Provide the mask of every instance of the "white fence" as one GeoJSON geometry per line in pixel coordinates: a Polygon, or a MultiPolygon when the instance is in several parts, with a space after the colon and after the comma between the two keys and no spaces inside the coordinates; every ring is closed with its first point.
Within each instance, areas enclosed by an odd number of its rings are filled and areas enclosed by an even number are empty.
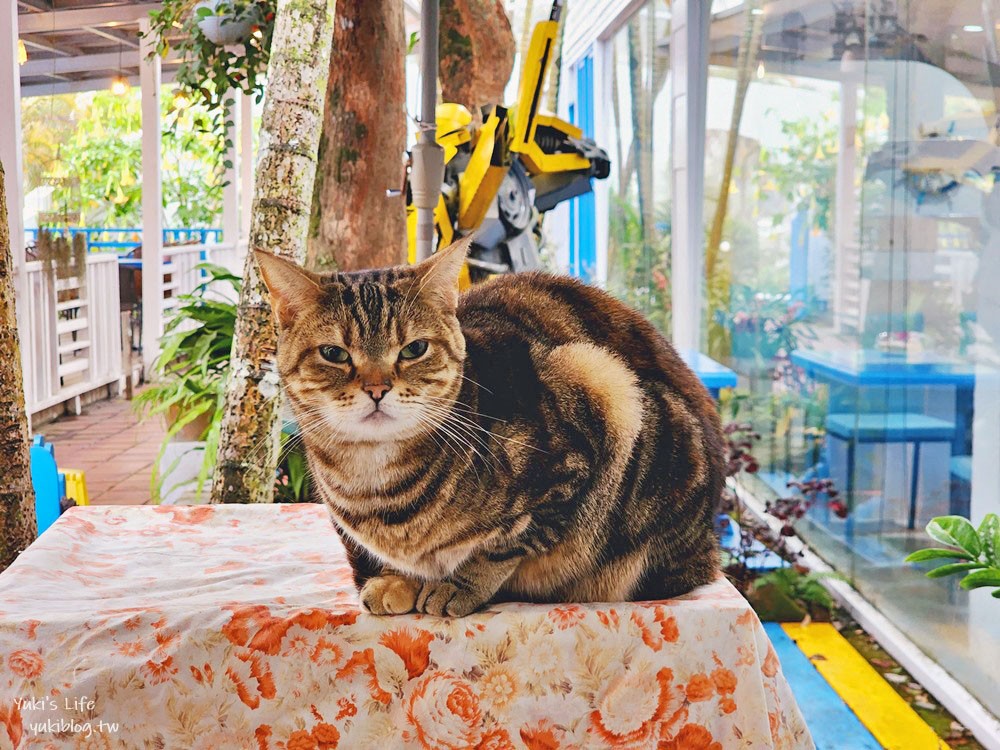
{"type": "Polygon", "coordinates": [[[123,374],[119,304],[119,285],[117,255],[101,253],[87,257],[85,278],[77,277],[58,279],[44,270],[41,260],[27,263],[26,309],[28,313],[25,338],[22,342],[22,356],[26,364],[28,411],[32,413],[73,400],[91,390],[121,381],[123,374]]]}
{"type": "MultiPolygon", "coordinates": [[[[77,277],[58,279],[45,271],[41,261],[28,262],[25,308],[28,314],[23,328],[22,351],[26,377],[27,410],[30,415],[67,402],[75,402],[75,410],[79,413],[81,395],[105,386],[121,387],[125,382],[127,365],[123,355],[123,338],[128,348],[130,338],[122,330],[124,324],[120,304],[119,269],[118,256],[113,253],[92,253],[87,256],[85,281],[77,277]]],[[[165,317],[177,303],[179,297],[194,290],[204,280],[198,264],[205,261],[220,264],[241,276],[246,243],[164,246],[162,302],[165,317]]]]}

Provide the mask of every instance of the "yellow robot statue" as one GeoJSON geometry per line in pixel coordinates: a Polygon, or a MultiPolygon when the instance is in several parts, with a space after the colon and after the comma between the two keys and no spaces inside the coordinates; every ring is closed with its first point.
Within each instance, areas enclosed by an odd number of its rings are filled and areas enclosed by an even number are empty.
{"type": "MultiPolygon", "coordinates": [[[[532,270],[540,267],[538,248],[540,216],[563,201],[590,191],[592,178],[605,179],[611,168],[607,153],[572,124],[539,110],[543,87],[553,55],[562,0],[554,0],[549,20],[537,23],[523,64],[517,101],[511,108],[498,105],[484,108],[481,126],[474,126],[472,114],[462,105],[448,102],[437,106],[435,140],[444,150],[445,173],[434,217],[439,248],[446,246],[463,234],[478,232],[470,250],[465,283],[476,282],[491,275],[532,270]]],[[[410,262],[416,259],[416,215],[409,181],[406,186],[408,239],[410,262]]]]}

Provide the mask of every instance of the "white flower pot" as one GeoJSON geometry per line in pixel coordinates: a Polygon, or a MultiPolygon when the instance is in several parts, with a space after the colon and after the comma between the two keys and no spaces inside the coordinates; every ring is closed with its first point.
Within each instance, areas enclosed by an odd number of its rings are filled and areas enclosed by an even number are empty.
{"type": "Polygon", "coordinates": [[[195,13],[200,8],[208,8],[214,14],[200,19],[197,24],[202,33],[213,43],[222,46],[237,44],[246,41],[251,35],[254,23],[251,18],[244,18],[236,21],[229,15],[216,15],[216,10],[223,0],[204,0],[195,7],[195,13]]]}

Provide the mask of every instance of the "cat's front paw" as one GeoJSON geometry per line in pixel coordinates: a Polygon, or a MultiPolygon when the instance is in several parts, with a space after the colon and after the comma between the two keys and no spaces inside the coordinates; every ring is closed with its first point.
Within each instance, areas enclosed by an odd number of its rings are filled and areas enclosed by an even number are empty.
{"type": "Polygon", "coordinates": [[[462,617],[471,613],[480,608],[486,601],[475,593],[459,587],[447,581],[424,582],[415,605],[417,611],[436,616],[462,617]]]}
{"type": "Polygon", "coordinates": [[[377,615],[388,615],[405,614],[414,610],[418,596],[421,591],[421,582],[404,576],[396,575],[387,575],[370,578],[361,589],[360,596],[363,605],[371,613],[377,615]]]}

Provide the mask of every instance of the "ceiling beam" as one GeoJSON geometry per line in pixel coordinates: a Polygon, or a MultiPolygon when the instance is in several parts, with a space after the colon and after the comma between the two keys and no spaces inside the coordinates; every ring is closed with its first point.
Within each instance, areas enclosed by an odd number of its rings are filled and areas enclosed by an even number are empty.
{"type": "Polygon", "coordinates": [[[137,4],[110,6],[87,9],[75,9],[23,14],[18,17],[18,33],[38,33],[77,30],[85,26],[116,26],[134,23],[148,16],[150,11],[160,9],[160,2],[150,2],[137,4]]]}
{"type": "MultiPolygon", "coordinates": [[[[140,66],[140,56],[138,51],[124,51],[103,53],[64,58],[28,61],[20,67],[21,77],[74,73],[84,73],[96,70],[114,70],[120,68],[134,68],[140,66]]],[[[172,49],[162,61],[163,65],[182,61],[180,55],[172,49]]]]}
{"type": "MultiPolygon", "coordinates": [[[[34,84],[21,87],[21,97],[44,96],[91,91],[111,88],[113,78],[105,77],[74,81],[45,84],[34,84]]],[[[161,79],[162,83],[171,83],[175,80],[176,72],[172,71],[163,71],[161,79]]],[[[126,77],[132,87],[139,87],[139,75],[126,77]]]]}
{"type": "Polygon", "coordinates": [[[134,38],[128,34],[92,26],[84,26],[83,30],[103,38],[126,46],[133,49],[139,49],[138,35],[134,38]]]}
{"type": "Polygon", "coordinates": [[[34,48],[62,56],[69,56],[83,54],[81,50],[76,49],[75,47],[59,46],[37,39],[22,36],[20,38],[27,48],[34,48]]]}

